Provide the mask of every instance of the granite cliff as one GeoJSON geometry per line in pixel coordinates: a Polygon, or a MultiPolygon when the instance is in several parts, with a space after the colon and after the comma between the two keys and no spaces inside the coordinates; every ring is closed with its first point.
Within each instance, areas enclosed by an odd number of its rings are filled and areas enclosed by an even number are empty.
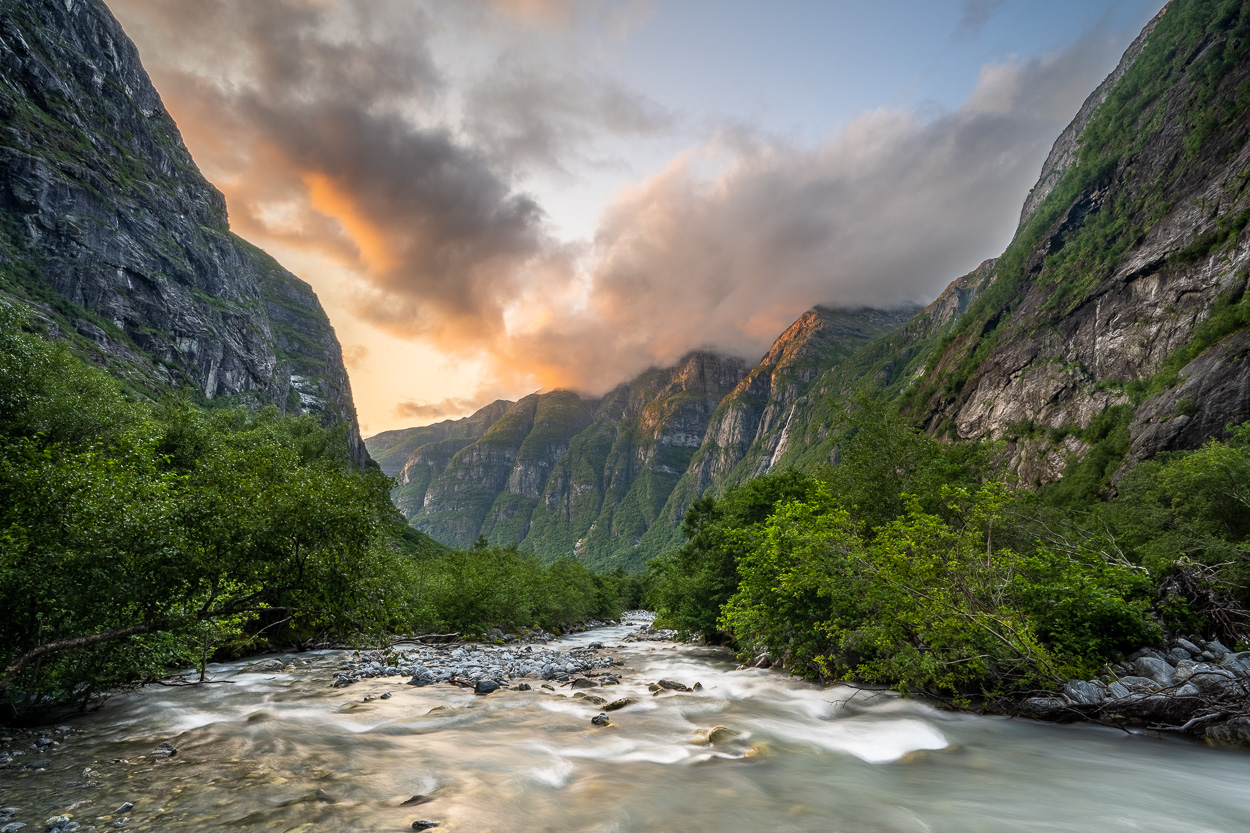
{"type": "Polygon", "coordinates": [[[261,251],[230,232],[223,197],[199,172],[141,64],[136,48],[100,0],[0,0],[0,294],[32,305],[49,330],[120,377],[138,394],[152,396],[177,388],[190,389],[203,401],[227,398],[253,405],[274,404],[286,413],[317,413],[327,423],[345,423],[355,458],[366,460],[339,343],[312,289],[261,251]]]}

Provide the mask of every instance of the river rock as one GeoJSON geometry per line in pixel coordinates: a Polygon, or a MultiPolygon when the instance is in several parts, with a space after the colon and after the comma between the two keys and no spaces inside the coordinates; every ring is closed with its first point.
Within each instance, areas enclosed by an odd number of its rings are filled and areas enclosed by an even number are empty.
{"type": "Polygon", "coordinates": [[[1178,638],[1176,641],[1177,646],[1185,650],[1194,656],[1200,656],[1204,650],[1192,642],[1184,638],[1178,638]]]}
{"type": "Polygon", "coordinates": [[[1,827],[0,828],[0,833],[16,833],[27,826],[25,823],[19,822],[10,822],[1,827]]]}
{"type": "Polygon", "coordinates": [[[1239,676],[1245,677],[1250,676],[1250,651],[1236,653],[1229,653],[1220,661],[1220,667],[1228,670],[1239,676]]]}
{"type": "Polygon", "coordinates": [[[1094,706],[1101,704],[1106,698],[1106,692],[1095,683],[1078,680],[1069,680],[1064,689],[1064,694],[1077,705],[1094,706]]]}
{"type": "Polygon", "coordinates": [[[169,742],[162,742],[150,753],[150,757],[157,758],[171,758],[177,755],[178,750],[169,742]]]}
{"type": "Polygon", "coordinates": [[[134,805],[132,802],[124,802],[114,811],[114,815],[124,813],[129,811],[133,809],[134,805]]]}
{"type": "Polygon", "coordinates": [[[1113,681],[1108,686],[1108,691],[1111,696],[1116,699],[1120,699],[1128,697],[1131,695],[1131,691],[1119,681],[1113,681]]]}
{"type": "Polygon", "coordinates": [[[1044,696],[1039,696],[1026,699],[1019,704],[1019,709],[1022,714],[1040,719],[1048,719],[1052,720],[1069,713],[1070,705],[1064,697],[1044,696]]]}
{"type": "Polygon", "coordinates": [[[1250,747],[1250,717],[1238,717],[1209,727],[1205,730],[1205,740],[1210,745],[1218,747],[1250,747]]]}
{"type": "Polygon", "coordinates": [[[424,830],[434,828],[440,826],[440,823],[435,821],[423,819],[419,819],[412,822],[411,828],[415,830],[424,830]]]}
{"type": "Polygon", "coordinates": [[[1170,664],[1175,665],[1180,662],[1187,661],[1191,661],[1193,654],[1183,647],[1177,646],[1169,651],[1166,655],[1166,661],[1170,664]]]}
{"type": "Polygon", "coordinates": [[[1204,643],[1207,651],[1215,655],[1215,659],[1219,660],[1232,652],[1217,640],[1211,640],[1204,643]]]}
{"type": "Polygon", "coordinates": [[[497,682],[487,679],[480,679],[475,683],[474,690],[475,694],[484,695],[499,690],[500,686],[497,682]]]}
{"type": "Polygon", "coordinates": [[[591,719],[592,724],[598,726],[605,726],[609,725],[610,721],[606,713],[600,713],[591,719]]]}
{"type": "Polygon", "coordinates": [[[621,698],[613,701],[604,706],[605,711],[614,711],[622,709],[637,702],[634,699],[626,697],[628,698],[621,698]]]}
{"type": "Polygon", "coordinates": [[[1175,674],[1174,667],[1162,659],[1151,656],[1142,656],[1134,661],[1133,666],[1135,673],[1139,676],[1151,679],[1164,686],[1171,685],[1175,674]]]}
{"type": "Polygon", "coordinates": [[[1119,682],[1124,686],[1135,692],[1152,692],[1160,690],[1163,686],[1155,680],[1150,678],[1132,675],[1128,675],[1120,678],[1119,682]]]}
{"type": "Polygon", "coordinates": [[[662,679],[658,681],[657,685],[664,689],[683,692],[687,692],[691,689],[684,684],[675,681],[662,679]]]}
{"type": "Polygon", "coordinates": [[[719,745],[731,741],[742,733],[727,727],[718,725],[709,732],[707,738],[707,742],[713,745],[719,745]]]}
{"type": "Polygon", "coordinates": [[[1198,663],[1192,670],[1192,674],[1188,679],[1189,683],[1195,686],[1204,693],[1215,693],[1225,690],[1231,684],[1235,685],[1238,677],[1230,670],[1209,665],[1205,663],[1198,663]]]}
{"type": "Polygon", "coordinates": [[[583,689],[599,687],[599,683],[594,680],[582,677],[575,679],[570,686],[575,689],[583,689]]]}

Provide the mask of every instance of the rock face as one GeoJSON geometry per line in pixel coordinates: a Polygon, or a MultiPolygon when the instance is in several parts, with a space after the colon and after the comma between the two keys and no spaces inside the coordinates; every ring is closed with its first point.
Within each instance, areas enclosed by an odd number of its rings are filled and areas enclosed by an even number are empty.
{"type": "Polygon", "coordinates": [[[355,457],[365,459],[339,343],[312,289],[259,250],[229,232],[224,197],[201,176],[140,63],[137,51],[102,2],[87,0],[0,0],[0,292],[33,305],[51,328],[140,391],[153,395],[176,387],[191,388],[205,401],[228,396],[253,405],[274,404],[287,413],[319,413],[325,422],[345,422],[355,457]]]}
{"type": "Polygon", "coordinates": [[[982,297],[959,323],[956,334],[928,363],[928,377],[910,399],[911,410],[935,432],[966,438],[1007,439],[1015,445],[1014,466],[1025,484],[1053,481],[1107,434],[1107,425],[1128,425],[1131,438],[1130,465],[1165,450],[1194,448],[1250,414],[1250,373],[1244,365],[1250,341],[1243,330],[1246,275],[1250,269],[1250,193],[1245,172],[1250,169],[1250,115],[1239,91],[1250,78],[1250,44],[1235,20],[1221,20],[1215,5],[1177,0],[1150,23],[1058,141],[1025,207],[1017,236],[998,263],[982,297]]]}
{"type": "Polygon", "coordinates": [[[467,419],[370,438],[367,444],[383,458],[389,474],[406,445],[418,443],[399,469],[394,499],[412,525],[447,544],[467,547],[481,535],[494,544],[519,544],[549,558],[577,553],[596,563],[639,563],[638,546],[703,440],[712,411],[747,371],[743,361],[696,351],[671,368],[652,370],[596,399],[564,391],[534,394],[514,403],[496,402],[467,419]]]}
{"type": "Polygon", "coordinates": [[[562,391],[532,395],[514,403],[495,403],[465,420],[380,435],[366,442],[387,473],[398,472],[395,501],[413,526],[452,546],[468,546],[481,535],[494,544],[517,544],[546,558],[575,555],[594,565],[636,567],[678,539],[681,520],[690,501],[709,490],[719,490],[763,472],[806,446],[790,444],[790,426],[810,424],[805,398],[814,382],[876,337],[911,319],[915,310],[833,309],[818,307],[807,312],[779,338],[758,366],[707,352],[693,352],[673,367],[653,369],[597,399],[562,391]],[[409,457],[399,466],[399,456],[411,447],[409,457]]]}

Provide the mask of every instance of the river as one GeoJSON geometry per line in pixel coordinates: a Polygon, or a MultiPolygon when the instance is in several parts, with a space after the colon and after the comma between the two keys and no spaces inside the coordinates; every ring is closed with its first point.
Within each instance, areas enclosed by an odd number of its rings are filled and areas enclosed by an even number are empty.
{"type": "Polygon", "coordinates": [[[187,688],[151,687],[112,699],[98,712],[70,721],[76,729],[46,772],[0,772],[0,806],[13,805],[34,832],[55,807],[90,798],[92,803],[71,813],[76,822],[112,831],[115,807],[133,801],[124,830],[337,831],[401,831],[417,819],[437,820],[447,832],[735,833],[754,830],[853,833],[1024,833],[1028,831],[1245,831],[1250,824],[1250,754],[1207,749],[1191,741],[1136,735],[1097,726],[1061,726],[943,712],[893,696],[811,685],[765,669],[736,671],[732,657],[720,650],[667,643],[619,643],[631,628],[621,625],[557,641],[553,648],[601,641],[626,665],[621,684],[596,693],[639,701],[613,714],[607,728],[590,724],[599,709],[570,697],[567,689],[473,695],[447,685],[409,687],[400,678],[372,679],[339,690],[328,686],[341,654],[326,652],[309,669],[283,674],[238,673],[239,665],[216,666],[213,675],[231,683],[187,688]],[[646,685],[662,678],[703,685],[700,691],[652,696],[646,685]],[[727,743],[709,747],[699,736],[718,724],[741,734],[727,743]],[[168,761],[144,757],[166,740],[179,749],[168,761]],[[415,794],[433,799],[418,806],[399,806],[415,794]],[[391,698],[363,701],[389,690],[391,698]]]}

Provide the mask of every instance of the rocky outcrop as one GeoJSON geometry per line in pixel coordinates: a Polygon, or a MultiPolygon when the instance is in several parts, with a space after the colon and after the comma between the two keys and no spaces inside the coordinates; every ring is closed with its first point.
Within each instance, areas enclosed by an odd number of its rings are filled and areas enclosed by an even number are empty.
{"type": "Polygon", "coordinates": [[[1011,711],[1038,719],[1065,721],[1094,718],[1104,723],[1141,726],[1193,734],[1204,738],[1212,746],[1250,747],[1250,708],[1246,705],[1250,690],[1250,652],[1233,652],[1216,640],[1207,641],[1196,637],[1169,640],[1167,652],[1144,648],[1110,669],[1097,680],[1068,680],[1061,691],[1025,699],[1011,711]]]}
{"type": "Polygon", "coordinates": [[[102,3],[85,0],[0,0],[0,292],[34,306],[53,332],[149,396],[177,387],[193,389],[203,401],[229,397],[252,405],[273,404],[288,413],[318,413],[325,421],[346,423],[354,455],[365,460],[340,347],[312,289],[259,250],[229,232],[224,197],[201,176],[141,64],[136,49],[102,3]]]}
{"type": "Polygon", "coordinates": [[[1127,468],[1166,450],[1199,448],[1207,439],[1222,435],[1227,425],[1250,421],[1250,331],[1240,331],[1205,351],[1180,371],[1181,382],[1148,399],[1137,409],[1130,428],[1131,443],[1125,462],[1127,468]]]}
{"type": "Polygon", "coordinates": [[[1224,28],[1235,23],[1216,19],[1214,6],[1178,0],[1145,28],[1112,76],[1091,97],[1057,143],[1024,210],[1020,230],[995,269],[990,291],[971,309],[948,344],[933,358],[911,408],[932,430],[966,438],[1007,439],[1015,445],[1013,460],[1024,483],[1055,481],[1099,439],[1085,434],[1097,417],[1118,406],[1116,419],[1131,421],[1131,464],[1164,450],[1192,448],[1248,416],[1243,362],[1249,342],[1240,336],[1237,314],[1211,323],[1213,312],[1241,304],[1250,267],[1250,198],[1245,171],[1250,169],[1250,116],[1238,93],[1250,79],[1250,54],[1244,34],[1224,28]],[[1182,372],[1169,376],[1168,366],[1197,349],[1182,372]],[[1143,394],[1165,388],[1143,403],[1143,394]],[[1195,348],[1199,336],[1212,346],[1195,348]]]}
{"type": "Polygon", "coordinates": [[[681,521],[690,503],[708,491],[717,492],[769,471],[800,442],[809,417],[808,394],[816,380],[876,337],[895,330],[915,315],[915,308],[895,310],[826,308],[818,306],[801,315],[776,341],[761,360],[718,405],[690,463],[666,503],[659,521],[648,528],[647,543],[659,549],[678,541],[681,521]]]}

